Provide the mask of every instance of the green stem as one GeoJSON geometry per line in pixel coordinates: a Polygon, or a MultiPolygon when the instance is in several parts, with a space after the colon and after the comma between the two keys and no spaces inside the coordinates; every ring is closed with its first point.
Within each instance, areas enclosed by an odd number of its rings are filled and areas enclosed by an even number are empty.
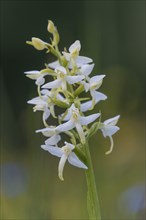
{"type": "Polygon", "coordinates": [[[96,186],[95,178],[92,163],[89,148],[88,144],[87,142],[84,146],[85,148],[85,152],[87,160],[88,168],[89,169],[85,171],[86,173],[87,189],[87,205],[89,217],[89,220],[101,220],[100,209],[98,197],[96,186]]]}

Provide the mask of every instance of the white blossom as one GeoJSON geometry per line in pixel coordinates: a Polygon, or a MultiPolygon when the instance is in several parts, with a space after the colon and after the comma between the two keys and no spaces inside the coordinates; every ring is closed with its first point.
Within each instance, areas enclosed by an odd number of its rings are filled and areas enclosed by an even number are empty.
{"type": "Polygon", "coordinates": [[[91,63],[93,60],[90,58],[83,56],[79,56],[80,48],[81,50],[81,45],[79,40],[76,40],[69,48],[69,53],[67,52],[62,52],[62,53],[66,59],[69,63],[69,65],[68,63],[69,68],[73,68],[74,65],[77,65],[75,66],[80,67],[85,64],[91,63]]]}
{"type": "Polygon", "coordinates": [[[61,66],[59,68],[58,66],[55,70],[55,71],[57,74],[57,79],[42,86],[42,88],[57,88],[61,87],[63,91],[67,91],[67,83],[69,84],[73,84],[81,81],[84,77],[85,76],[75,76],[67,75],[67,72],[65,68],[61,66]]]}
{"type": "Polygon", "coordinates": [[[26,102],[29,104],[31,104],[35,105],[33,108],[34,112],[37,111],[43,111],[43,121],[47,120],[50,115],[50,111],[48,102],[47,101],[47,96],[38,97],[40,96],[36,97],[26,102]]]}
{"type": "Polygon", "coordinates": [[[104,77],[106,76],[104,75],[98,75],[96,76],[92,76],[94,77],[90,78],[88,83],[84,82],[82,82],[84,86],[86,92],[90,91],[91,96],[94,103],[95,105],[96,100],[98,100],[100,95],[102,94],[102,99],[100,100],[104,100],[108,97],[105,95],[96,91],[101,85],[104,77]]]}
{"type": "Polygon", "coordinates": [[[68,108],[68,113],[63,119],[64,121],[68,121],[67,122],[60,125],[56,127],[56,130],[60,132],[64,132],[70,130],[74,128],[76,128],[76,129],[78,133],[82,143],[85,143],[85,136],[82,125],[87,125],[91,123],[97,119],[100,115],[100,113],[89,115],[91,116],[81,116],[78,107],[77,109],[73,103],[69,109],[68,108]]]}
{"type": "Polygon", "coordinates": [[[61,148],[50,145],[46,144],[48,145],[42,145],[41,148],[49,152],[53,155],[61,158],[59,162],[58,170],[58,174],[59,178],[63,181],[64,180],[63,175],[64,166],[67,160],[68,160],[69,163],[74,166],[85,169],[89,169],[88,168],[83,162],[81,162],[73,151],[73,150],[75,147],[74,145],[67,142],[63,142],[66,144],[61,148]]]}
{"type": "Polygon", "coordinates": [[[110,150],[107,152],[105,153],[107,154],[111,153],[113,148],[113,140],[112,135],[116,133],[120,128],[117,126],[116,125],[120,117],[119,115],[117,116],[116,116],[112,118],[106,120],[102,123],[100,128],[102,132],[104,137],[108,137],[107,136],[110,138],[111,144],[110,150]]]}
{"type": "Polygon", "coordinates": [[[43,74],[39,72],[41,71],[36,70],[32,70],[34,71],[27,71],[23,73],[26,74],[27,77],[31,79],[35,80],[36,85],[42,86],[40,85],[44,84],[45,80],[44,77],[49,73],[43,73],[43,74]]]}

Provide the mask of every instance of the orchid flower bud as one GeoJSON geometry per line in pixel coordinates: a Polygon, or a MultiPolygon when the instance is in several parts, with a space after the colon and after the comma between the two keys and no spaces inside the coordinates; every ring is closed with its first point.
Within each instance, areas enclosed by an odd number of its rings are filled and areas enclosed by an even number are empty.
{"type": "Polygon", "coordinates": [[[32,45],[33,45],[35,49],[40,50],[44,50],[46,48],[45,43],[45,42],[38,38],[32,37],[32,45]]]}
{"type": "Polygon", "coordinates": [[[52,34],[53,36],[53,43],[52,41],[53,46],[58,44],[60,39],[59,34],[56,27],[55,27],[54,23],[50,20],[48,20],[48,24],[47,28],[48,32],[52,34]]]}

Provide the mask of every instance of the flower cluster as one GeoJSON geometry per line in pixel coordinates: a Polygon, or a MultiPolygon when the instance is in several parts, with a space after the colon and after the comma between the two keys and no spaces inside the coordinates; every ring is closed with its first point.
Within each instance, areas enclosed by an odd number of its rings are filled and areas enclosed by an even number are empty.
{"type": "Polygon", "coordinates": [[[29,71],[25,72],[26,76],[35,81],[37,86],[38,96],[28,101],[28,103],[34,105],[33,110],[36,111],[42,111],[42,119],[45,128],[40,129],[35,132],[40,132],[47,138],[44,145],[40,147],[53,155],[61,158],[58,167],[59,178],[63,181],[63,169],[66,161],[77,167],[88,169],[88,167],[84,153],[84,145],[88,140],[97,130],[101,130],[104,137],[109,137],[111,142],[110,150],[106,153],[108,154],[112,151],[113,143],[112,135],[118,131],[119,127],[116,126],[119,116],[114,117],[103,122],[101,122],[99,113],[85,115],[87,112],[92,110],[99,101],[107,99],[107,96],[100,92],[98,90],[102,84],[103,79],[106,75],[98,75],[90,77],[90,75],[94,67],[93,59],[84,56],[80,56],[81,45],[79,40],[77,40],[69,47],[68,52],[65,48],[61,53],[58,48],[58,44],[60,39],[58,32],[52,21],[48,21],[47,31],[52,34],[53,37],[50,43],[45,42],[38,38],[32,37],[31,41],[26,42],[38,50],[46,50],[47,53],[53,54],[57,59],[53,62],[45,65],[45,68],[39,71],[37,70],[29,71]],[[61,141],[62,133],[64,133],[69,142],[65,141],[63,146],[61,148],[61,141]],[[49,117],[53,117],[57,121],[56,126],[49,124],[49,117]],[[57,108],[60,108],[60,114],[55,113],[57,108]],[[90,127],[88,125],[94,122],[90,127]],[[97,122],[96,119],[100,119],[97,122]]]}

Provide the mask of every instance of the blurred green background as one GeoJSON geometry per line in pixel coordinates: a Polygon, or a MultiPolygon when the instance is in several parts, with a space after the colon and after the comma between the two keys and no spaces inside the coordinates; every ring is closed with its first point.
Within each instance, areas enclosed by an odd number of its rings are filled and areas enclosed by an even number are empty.
{"type": "Polygon", "coordinates": [[[90,145],[100,202],[103,220],[143,220],[145,213],[145,200],[144,196],[145,186],[145,119],[144,114],[145,108],[144,104],[145,98],[145,64],[145,1],[14,1],[0,1],[0,22],[1,66],[0,70],[1,74],[1,123],[0,139],[1,155],[1,185],[0,192],[1,196],[0,211],[1,220],[16,219],[34,219],[87,219],[86,198],[86,185],[84,171],[66,164],[64,173],[65,181],[61,182],[58,178],[57,173],[58,159],[43,151],[39,146],[45,141],[41,134],[35,134],[35,130],[43,127],[40,111],[34,114],[31,106],[25,102],[36,96],[36,88],[33,81],[26,78],[23,73],[25,71],[44,68],[44,63],[53,61],[51,57],[42,52],[37,51],[24,43],[32,37],[40,37],[46,42],[50,37],[46,29],[48,19],[52,19],[58,28],[61,37],[60,48],[69,47],[75,40],[80,39],[82,46],[81,54],[93,58],[95,65],[93,74],[107,74],[100,91],[108,96],[107,101],[99,103],[96,107],[95,112],[102,111],[102,121],[118,114],[122,115],[119,122],[120,130],[114,137],[115,145],[113,153],[108,156],[104,155],[109,146],[109,140],[103,138],[100,132],[92,138],[90,145]]]}

